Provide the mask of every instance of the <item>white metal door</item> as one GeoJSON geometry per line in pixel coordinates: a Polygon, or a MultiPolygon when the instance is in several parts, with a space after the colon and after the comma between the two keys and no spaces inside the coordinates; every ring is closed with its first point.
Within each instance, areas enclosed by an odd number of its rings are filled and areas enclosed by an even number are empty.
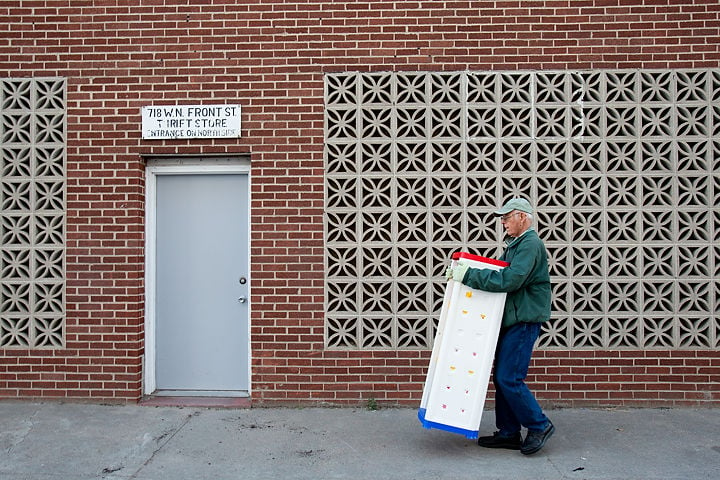
{"type": "Polygon", "coordinates": [[[248,175],[213,172],[186,174],[159,174],[155,176],[155,211],[154,346],[155,394],[174,395],[243,396],[249,393],[249,352],[248,197],[248,175]]]}

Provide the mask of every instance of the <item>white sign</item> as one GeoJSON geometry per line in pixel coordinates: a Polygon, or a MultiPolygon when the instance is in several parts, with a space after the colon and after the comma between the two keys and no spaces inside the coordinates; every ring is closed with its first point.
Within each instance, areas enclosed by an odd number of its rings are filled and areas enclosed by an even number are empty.
{"type": "Polygon", "coordinates": [[[142,106],[142,139],[181,139],[204,138],[240,138],[240,105],[172,105],[168,106],[142,106]]]}

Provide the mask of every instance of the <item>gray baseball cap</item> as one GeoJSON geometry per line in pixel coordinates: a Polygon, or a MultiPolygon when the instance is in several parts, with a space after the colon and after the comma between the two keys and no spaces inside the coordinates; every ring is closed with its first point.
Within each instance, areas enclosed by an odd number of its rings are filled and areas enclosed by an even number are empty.
{"type": "Polygon", "coordinates": [[[498,210],[494,212],[497,215],[504,215],[513,211],[516,210],[532,214],[533,210],[531,204],[524,198],[519,197],[517,198],[512,198],[504,205],[498,210]]]}

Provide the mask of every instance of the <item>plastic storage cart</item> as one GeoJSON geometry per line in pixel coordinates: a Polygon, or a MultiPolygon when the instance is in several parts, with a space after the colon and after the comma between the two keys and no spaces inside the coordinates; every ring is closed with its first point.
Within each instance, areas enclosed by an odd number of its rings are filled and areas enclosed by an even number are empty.
{"type": "MultiPolygon", "coordinates": [[[[487,292],[473,289],[451,279],[447,285],[418,417],[425,428],[435,428],[465,435],[468,439],[476,439],[484,406],[496,344],[501,324],[506,294],[487,292]]],[[[474,268],[501,269],[510,264],[500,261],[460,252],[452,256],[453,267],[460,260],[474,268]]]]}

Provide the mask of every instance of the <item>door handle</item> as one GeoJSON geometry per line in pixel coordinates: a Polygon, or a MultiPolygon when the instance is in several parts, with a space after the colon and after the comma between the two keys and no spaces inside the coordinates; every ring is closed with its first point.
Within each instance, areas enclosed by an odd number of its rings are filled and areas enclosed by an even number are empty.
{"type": "Polygon", "coordinates": [[[238,302],[241,303],[245,303],[247,301],[247,297],[245,296],[241,296],[238,298],[238,302]]]}

